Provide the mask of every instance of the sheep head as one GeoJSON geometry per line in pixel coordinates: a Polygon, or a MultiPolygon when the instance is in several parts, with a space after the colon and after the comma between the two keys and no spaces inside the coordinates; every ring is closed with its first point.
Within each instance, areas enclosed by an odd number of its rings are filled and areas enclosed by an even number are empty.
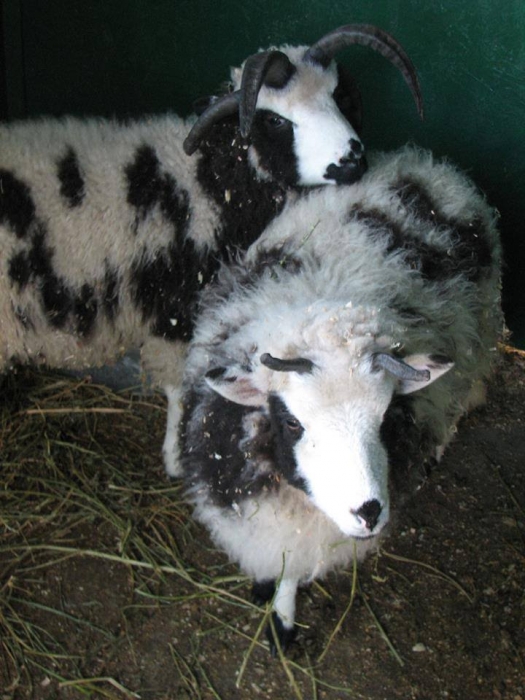
{"type": "Polygon", "coordinates": [[[259,177],[276,180],[286,185],[313,186],[325,184],[352,184],[361,178],[367,167],[364,148],[360,138],[362,114],[360,93],[354,80],[342,67],[335,64],[332,57],[343,48],[355,44],[368,46],[388,59],[400,70],[413,95],[419,114],[423,116],[421,91],[413,64],[399,43],[389,33],[370,25],[346,25],[326,35],[310,47],[285,47],[260,52],[249,57],[241,68],[233,71],[234,91],[213,101],[197,120],[184,143],[185,152],[189,155],[195,152],[213,125],[224,118],[238,114],[241,137],[247,141],[251,161],[259,177]]]}

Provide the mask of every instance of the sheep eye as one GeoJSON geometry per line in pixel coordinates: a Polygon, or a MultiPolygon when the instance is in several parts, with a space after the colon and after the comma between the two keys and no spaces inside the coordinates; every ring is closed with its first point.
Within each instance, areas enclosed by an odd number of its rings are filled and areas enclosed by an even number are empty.
{"type": "Polygon", "coordinates": [[[287,418],[285,422],[287,427],[290,432],[295,433],[299,432],[302,428],[301,424],[298,419],[292,418],[287,418]]]}
{"type": "Polygon", "coordinates": [[[288,122],[288,120],[278,115],[272,114],[266,115],[266,121],[267,125],[273,127],[271,128],[279,129],[285,126],[288,122]]]}

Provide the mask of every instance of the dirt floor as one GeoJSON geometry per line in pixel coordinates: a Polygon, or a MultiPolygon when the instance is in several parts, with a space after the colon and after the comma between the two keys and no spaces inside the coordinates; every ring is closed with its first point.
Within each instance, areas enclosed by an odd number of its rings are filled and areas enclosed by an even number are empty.
{"type": "Polygon", "coordinates": [[[212,547],[206,533],[193,522],[178,485],[166,481],[159,456],[165,416],[163,399],[116,396],[87,383],[23,371],[7,379],[2,387],[0,525],[0,700],[102,698],[261,700],[279,698],[379,700],[525,700],[525,359],[517,353],[507,353],[491,388],[488,406],[465,419],[443,460],[397,514],[380,552],[353,571],[340,573],[299,593],[297,619],[302,626],[287,659],[270,658],[262,630],[268,615],[250,603],[250,584],[212,547]]]}

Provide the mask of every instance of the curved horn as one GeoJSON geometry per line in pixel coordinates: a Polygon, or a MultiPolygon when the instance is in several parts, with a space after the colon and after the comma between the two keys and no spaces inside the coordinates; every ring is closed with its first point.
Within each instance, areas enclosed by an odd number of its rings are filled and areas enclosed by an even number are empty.
{"type": "Polygon", "coordinates": [[[263,83],[269,87],[276,88],[281,88],[286,85],[296,70],[287,55],[280,51],[274,50],[255,54],[249,57],[245,62],[243,70],[240,92],[241,96],[239,108],[241,133],[244,138],[249,134],[255,112],[259,91],[263,83]]]}
{"type": "Polygon", "coordinates": [[[268,353],[264,353],[260,357],[261,364],[275,371],[296,372],[301,374],[306,373],[311,373],[316,365],[312,361],[305,358],[284,359],[276,358],[268,353]]]}
{"type": "Polygon", "coordinates": [[[372,360],[373,366],[376,370],[380,368],[387,371],[391,374],[400,379],[412,381],[429,381],[431,377],[430,370],[420,370],[416,369],[399,359],[387,353],[374,353],[372,360]]]}
{"type": "Polygon", "coordinates": [[[187,155],[192,155],[199,146],[202,140],[213,124],[222,119],[238,112],[239,108],[240,95],[239,90],[224,96],[216,101],[202,113],[193,126],[183,143],[183,149],[187,155]]]}
{"type": "Polygon", "coordinates": [[[419,115],[423,120],[423,102],[418,78],[413,63],[399,43],[388,33],[372,25],[362,24],[349,24],[341,27],[327,34],[308,49],[302,59],[326,67],[339,50],[353,44],[367,46],[380,53],[399,69],[410,89],[415,101],[419,115]]]}

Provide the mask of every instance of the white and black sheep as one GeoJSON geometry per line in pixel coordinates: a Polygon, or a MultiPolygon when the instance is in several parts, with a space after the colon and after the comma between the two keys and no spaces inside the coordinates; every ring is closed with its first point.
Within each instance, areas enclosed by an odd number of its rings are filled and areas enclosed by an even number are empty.
{"type": "MultiPolygon", "coordinates": [[[[194,297],[212,277],[220,261],[252,243],[289,197],[303,186],[356,182],[365,170],[364,150],[357,134],[362,116],[356,84],[331,60],[336,51],[350,44],[364,44],[380,52],[402,71],[421,113],[421,98],[415,70],[402,48],[389,34],[368,25],[348,25],[324,37],[312,47],[287,47],[254,55],[232,73],[234,92],[214,101],[195,122],[171,115],[128,122],[72,119],[30,121],[0,126],[0,372],[13,362],[40,361],[52,367],[81,368],[107,364],[132,348],[141,348],[144,369],[167,390],[170,425],[177,425],[179,387],[186,342],[191,336],[194,297]]],[[[167,434],[164,450],[168,472],[177,473],[173,427],[167,434]]]]}
{"type": "Polygon", "coordinates": [[[287,206],[237,264],[223,267],[215,283],[204,293],[186,367],[183,420],[181,424],[182,465],[196,518],[207,526],[215,542],[254,580],[257,597],[271,597],[277,582],[273,605],[275,626],[281,644],[286,647],[293,635],[297,586],[364,555],[375,546],[389,519],[391,486],[398,476],[403,484],[427,459],[439,459],[463,414],[483,400],[483,384],[488,375],[503,325],[500,303],[500,245],[494,213],[470,181],[450,164],[434,162],[429,153],[410,148],[380,158],[353,188],[325,188],[287,206]]]}

